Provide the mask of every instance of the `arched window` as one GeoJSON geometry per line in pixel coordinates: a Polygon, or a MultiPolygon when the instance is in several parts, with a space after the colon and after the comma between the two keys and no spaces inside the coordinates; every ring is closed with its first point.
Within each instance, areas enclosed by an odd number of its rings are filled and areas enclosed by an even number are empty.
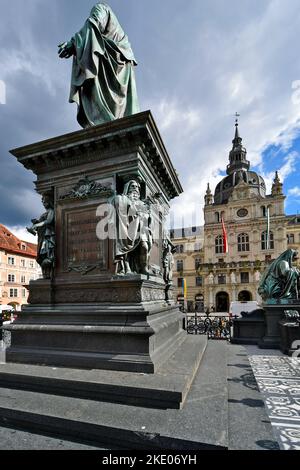
{"type": "Polygon", "coordinates": [[[267,245],[267,231],[264,231],[261,236],[261,249],[264,250],[270,249],[274,249],[274,236],[273,232],[269,232],[269,248],[267,245]]]}
{"type": "Polygon", "coordinates": [[[246,252],[250,251],[249,235],[245,233],[241,233],[243,234],[238,235],[238,252],[246,252]]]}
{"type": "Polygon", "coordinates": [[[245,291],[241,291],[238,295],[238,301],[241,302],[245,302],[252,301],[252,296],[251,292],[244,290],[245,291]]]}
{"type": "Polygon", "coordinates": [[[177,260],[177,272],[182,272],[183,270],[184,265],[183,260],[177,260]]]}
{"type": "Polygon", "coordinates": [[[220,216],[219,212],[215,212],[215,222],[219,223],[220,221],[220,216]]]}
{"type": "Polygon", "coordinates": [[[176,248],[176,253],[183,253],[184,251],[184,245],[177,245],[176,248]]]}
{"type": "Polygon", "coordinates": [[[201,258],[196,258],[195,261],[195,270],[198,270],[201,266],[202,262],[201,264],[201,258]]]}
{"type": "Polygon", "coordinates": [[[224,252],[224,239],[222,235],[220,235],[216,237],[215,242],[215,253],[218,254],[223,254],[224,252]]]}
{"type": "Polygon", "coordinates": [[[287,242],[290,246],[290,244],[294,244],[295,243],[295,239],[294,234],[287,234],[287,242]]]}
{"type": "Polygon", "coordinates": [[[261,206],[261,217],[266,217],[267,213],[266,207],[265,206],[261,206]]]}

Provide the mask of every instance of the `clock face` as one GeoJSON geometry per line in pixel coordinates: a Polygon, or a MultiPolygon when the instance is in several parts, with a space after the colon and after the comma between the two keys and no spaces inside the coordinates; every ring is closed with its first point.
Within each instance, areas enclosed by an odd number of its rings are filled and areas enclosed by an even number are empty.
{"type": "Polygon", "coordinates": [[[238,217],[242,218],[247,216],[248,214],[248,210],[244,208],[240,209],[239,209],[237,213],[238,217]]]}

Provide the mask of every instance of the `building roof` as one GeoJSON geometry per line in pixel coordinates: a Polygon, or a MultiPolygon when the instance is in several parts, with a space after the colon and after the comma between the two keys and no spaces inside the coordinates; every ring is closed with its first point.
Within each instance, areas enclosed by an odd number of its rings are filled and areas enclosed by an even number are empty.
{"type": "Polygon", "coordinates": [[[8,230],[4,225],[0,224],[0,249],[4,250],[9,253],[19,254],[25,257],[29,257],[36,258],[37,254],[37,245],[26,241],[21,240],[8,230]],[[25,247],[25,249],[21,247],[25,247]]]}
{"type": "Polygon", "coordinates": [[[196,237],[203,238],[204,236],[204,227],[202,226],[196,226],[194,227],[178,228],[170,230],[170,237],[173,239],[187,238],[196,237]]]}
{"type": "Polygon", "coordinates": [[[214,201],[214,205],[225,204],[227,203],[234,189],[240,182],[244,182],[251,188],[251,192],[264,198],[266,195],[266,186],[263,178],[255,172],[250,170],[250,163],[247,159],[247,150],[242,144],[242,139],[240,136],[238,126],[238,122],[236,122],[235,136],[232,142],[233,146],[229,156],[229,164],[227,167],[227,175],[217,186],[215,190],[214,201]]]}
{"type": "Polygon", "coordinates": [[[287,218],[289,222],[287,223],[290,225],[299,225],[300,223],[300,215],[298,214],[294,215],[288,215],[287,218]]]}

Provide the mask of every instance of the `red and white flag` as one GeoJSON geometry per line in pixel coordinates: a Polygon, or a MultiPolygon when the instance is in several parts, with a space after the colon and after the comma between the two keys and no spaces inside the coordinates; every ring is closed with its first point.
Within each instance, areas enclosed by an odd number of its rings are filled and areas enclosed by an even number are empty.
{"type": "Polygon", "coordinates": [[[229,250],[228,249],[228,242],[227,233],[223,217],[222,218],[222,225],[223,237],[224,249],[224,253],[227,254],[229,250]]]}

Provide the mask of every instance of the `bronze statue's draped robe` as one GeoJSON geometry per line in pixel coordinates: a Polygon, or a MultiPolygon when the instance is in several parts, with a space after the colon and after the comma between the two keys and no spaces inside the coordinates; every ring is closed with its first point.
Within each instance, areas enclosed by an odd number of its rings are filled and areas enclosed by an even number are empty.
{"type": "Polygon", "coordinates": [[[115,234],[114,237],[116,240],[116,258],[126,255],[135,250],[141,242],[145,242],[149,244],[149,249],[152,245],[152,239],[151,218],[149,209],[144,202],[140,200],[134,201],[127,196],[131,181],[125,185],[123,194],[121,195],[114,196],[111,201],[111,213],[109,217],[111,223],[115,234]]]}
{"type": "Polygon", "coordinates": [[[84,26],[72,39],[75,51],[71,83],[70,101],[78,104],[78,122],[84,128],[110,121],[139,112],[139,107],[135,79],[134,68],[137,64],[128,39],[114,14],[109,6],[99,3],[92,9],[91,13],[84,26]]]}
{"type": "Polygon", "coordinates": [[[299,271],[295,268],[293,268],[292,263],[295,251],[291,249],[288,249],[274,261],[271,264],[263,276],[261,280],[258,292],[264,300],[273,299],[298,299],[298,287],[299,271]]]}

